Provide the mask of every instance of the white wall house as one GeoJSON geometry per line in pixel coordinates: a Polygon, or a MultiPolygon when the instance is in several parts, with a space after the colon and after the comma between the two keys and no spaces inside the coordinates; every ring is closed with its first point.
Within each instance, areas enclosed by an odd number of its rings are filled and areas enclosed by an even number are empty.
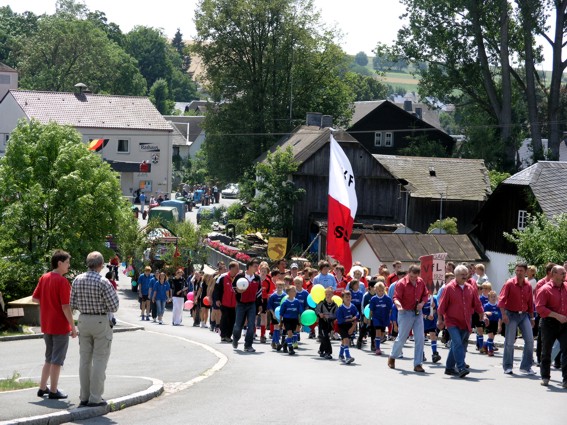
{"type": "MultiPolygon", "coordinates": [[[[17,71],[10,67],[0,62],[0,100],[4,97],[9,90],[17,89],[18,85],[18,75],[17,71]]],[[[4,154],[7,141],[7,137],[3,134],[0,138],[0,157],[4,154]]],[[[3,118],[0,114],[0,120],[3,118]]]]}
{"type": "Polygon", "coordinates": [[[69,93],[16,90],[9,90],[0,101],[0,140],[7,140],[21,119],[29,120],[35,119],[44,124],[51,122],[74,127],[81,134],[85,143],[102,139],[101,148],[97,151],[120,175],[122,193],[126,196],[132,195],[138,189],[154,194],[171,192],[172,160],[172,127],[146,97],[99,95],[86,92],[69,93]],[[144,161],[151,165],[148,172],[142,172],[140,165],[144,161]]]}

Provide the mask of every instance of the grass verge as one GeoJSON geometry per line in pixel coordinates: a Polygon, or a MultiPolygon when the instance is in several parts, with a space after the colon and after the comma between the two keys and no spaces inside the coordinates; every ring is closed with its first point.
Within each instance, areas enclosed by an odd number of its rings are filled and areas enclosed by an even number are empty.
{"type": "Polygon", "coordinates": [[[14,371],[12,376],[5,379],[0,379],[0,392],[10,391],[35,387],[39,384],[33,381],[28,379],[24,380],[20,380],[20,374],[14,371]]]}

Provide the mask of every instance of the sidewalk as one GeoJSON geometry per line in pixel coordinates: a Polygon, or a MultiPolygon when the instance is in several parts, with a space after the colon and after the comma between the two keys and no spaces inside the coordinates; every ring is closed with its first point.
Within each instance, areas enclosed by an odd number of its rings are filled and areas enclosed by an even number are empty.
{"type": "MultiPolygon", "coordinates": [[[[61,372],[59,389],[70,396],[66,400],[53,400],[37,397],[38,387],[18,391],[0,392],[0,425],[13,424],[56,424],[89,418],[142,403],[160,395],[164,390],[164,382],[177,382],[191,380],[216,363],[217,358],[209,352],[186,341],[182,341],[152,332],[144,332],[142,327],[121,326],[119,322],[115,329],[111,356],[107,367],[104,397],[108,403],[107,406],[92,408],[78,408],[80,387],[79,380],[79,352],[78,339],[71,339],[65,364],[61,372]],[[164,367],[162,359],[165,352],[170,366],[177,358],[182,368],[164,367]]],[[[43,364],[44,342],[33,335],[27,338],[16,340],[0,340],[0,374],[2,378],[11,377],[15,371],[24,379],[28,378],[38,382],[43,364]]]]}

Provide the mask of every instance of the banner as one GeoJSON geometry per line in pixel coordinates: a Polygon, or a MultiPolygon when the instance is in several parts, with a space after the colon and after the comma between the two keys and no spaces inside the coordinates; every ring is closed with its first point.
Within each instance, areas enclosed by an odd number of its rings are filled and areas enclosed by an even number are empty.
{"type": "Polygon", "coordinates": [[[436,294],[445,281],[445,264],[447,253],[438,253],[430,255],[422,256],[419,258],[421,266],[420,276],[425,282],[428,291],[432,294],[436,294]]]}
{"type": "Polygon", "coordinates": [[[270,259],[275,261],[284,258],[287,251],[287,238],[277,237],[270,237],[268,241],[268,255],[270,259]]]}
{"type": "Polygon", "coordinates": [[[355,188],[355,179],[351,164],[344,152],[331,134],[330,139],[329,191],[328,196],[328,221],[327,244],[327,255],[332,257],[345,267],[345,270],[350,270],[352,263],[352,257],[350,245],[350,236],[352,232],[353,224],[357,209],[357,200],[355,188]]]}

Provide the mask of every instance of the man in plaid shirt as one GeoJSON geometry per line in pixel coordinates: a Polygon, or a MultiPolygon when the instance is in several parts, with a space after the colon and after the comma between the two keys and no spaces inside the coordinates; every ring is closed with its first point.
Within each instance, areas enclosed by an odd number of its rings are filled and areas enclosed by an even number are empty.
{"type": "Polygon", "coordinates": [[[102,254],[96,251],[88,254],[86,263],[89,270],[76,278],[73,283],[71,293],[71,308],[81,313],[78,320],[80,355],[80,407],[85,406],[93,407],[106,405],[106,401],[101,398],[104,388],[105,372],[110,354],[112,339],[112,327],[107,314],[118,311],[119,302],[117,294],[109,281],[100,274],[104,266],[104,260],[102,254]]]}

